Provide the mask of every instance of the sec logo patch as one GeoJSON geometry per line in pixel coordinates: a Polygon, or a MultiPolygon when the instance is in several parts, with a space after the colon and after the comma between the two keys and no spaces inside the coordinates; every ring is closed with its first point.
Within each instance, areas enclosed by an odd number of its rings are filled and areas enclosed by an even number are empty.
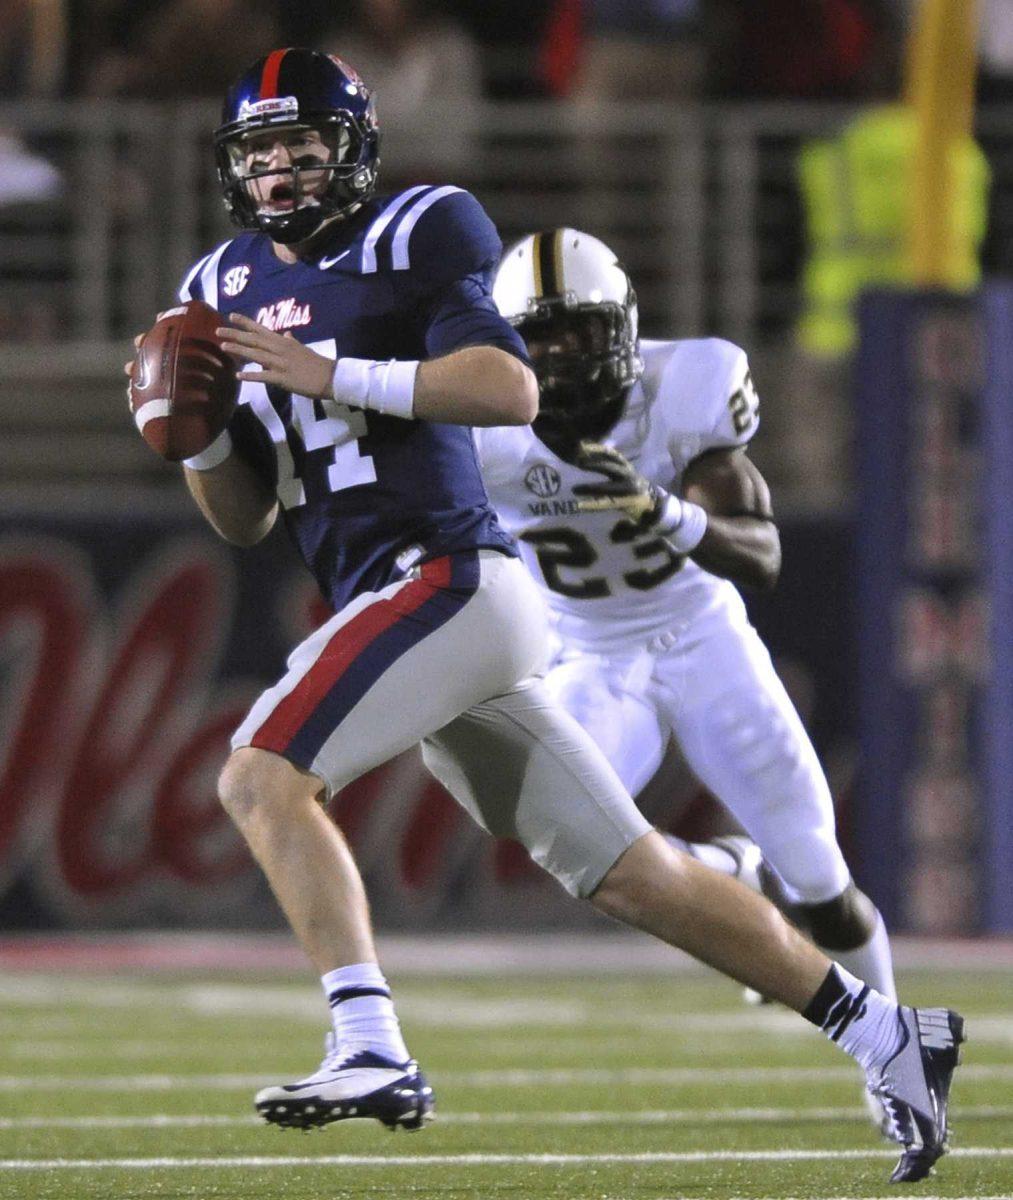
{"type": "Polygon", "coordinates": [[[536,464],[527,471],[524,481],[526,488],[540,498],[547,498],[555,495],[560,491],[561,483],[561,476],[555,468],[547,464],[536,464]]]}
{"type": "Polygon", "coordinates": [[[250,275],[250,267],[246,264],[229,269],[224,275],[223,290],[227,296],[234,297],[241,293],[247,285],[250,275]]]}

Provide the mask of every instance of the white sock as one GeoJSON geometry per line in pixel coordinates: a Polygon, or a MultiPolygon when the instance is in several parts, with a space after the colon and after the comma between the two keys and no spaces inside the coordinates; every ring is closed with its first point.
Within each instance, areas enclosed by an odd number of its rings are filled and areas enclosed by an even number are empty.
{"type": "Polygon", "coordinates": [[[873,934],[865,944],[849,951],[834,951],[832,956],[854,975],[863,980],[890,1000],[896,1001],[897,996],[892,964],[892,955],[888,937],[882,917],[878,913],[873,934]]]}
{"type": "Polygon", "coordinates": [[[884,1064],[894,1053],[901,1043],[902,1031],[897,1004],[858,979],[835,962],[802,1015],[823,1030],[828,1037],[859,1062],[866,1070],[884,1064]]]}
{"type": "Polygon", "coordinates": [[[369,962],[339,968],[322,976],[321,981],[331,1009],[333,1025],[341,1057],[349,1057],[362,1051],[368,1050],[399,1063],[405,1062],[410,1056],[404,1042],[387,983],[377,964],[369,962]]]}

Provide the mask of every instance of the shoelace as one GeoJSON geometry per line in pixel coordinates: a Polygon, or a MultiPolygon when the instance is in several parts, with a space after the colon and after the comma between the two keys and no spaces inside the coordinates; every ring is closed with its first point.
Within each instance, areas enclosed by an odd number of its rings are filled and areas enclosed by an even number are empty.
{"type": "Polygon", "coordinates": [[[368,1051],[368,1047],[362,1046],[355,1048],[339,1048],[336,1035],[332,1030],[325,1034],[325,1055],[317,1073],[325,1071],[333,1073],[351,1065],[359,1055],[368,1051]]]}
{"type": "Polygon", "coordinates": [[[321,1064],[313,1074],[318,1075],[324,1073],[334,1073],[342,1068],[352,1055],[341,1052],[338,1046],[336,1036],[332,1030],[325,1035],[324,1046],[324,1054],[321,1064]]]}

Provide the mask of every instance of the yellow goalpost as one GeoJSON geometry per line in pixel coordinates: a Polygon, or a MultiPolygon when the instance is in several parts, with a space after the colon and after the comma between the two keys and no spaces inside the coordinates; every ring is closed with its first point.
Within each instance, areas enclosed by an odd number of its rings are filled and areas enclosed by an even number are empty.
{"type": "Polygon", "coordinates": [[[973,118],[979,0],[920,0],[908,48],[906,100],[916,114],[918,126],[909,233],[910,260],[914,271],[913,284],[924,287],[947,285],[946,264],[956,258],[958,230],[955,198],[956,145],[971,134],[973,118]]]}

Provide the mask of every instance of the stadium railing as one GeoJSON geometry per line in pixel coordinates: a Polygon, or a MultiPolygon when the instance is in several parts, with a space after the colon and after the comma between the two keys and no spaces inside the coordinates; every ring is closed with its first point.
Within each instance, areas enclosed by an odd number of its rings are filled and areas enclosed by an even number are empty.
{"type": "MultiPolygon", "coordinates": [[[[388,189],[415,182],[454,182],[477,193],[507,241],[532,228],[564,223],[587,228],[613,244],[637,281],[642,331],[648,336],[716,334],[738,342],[761,360],[769,391],[783,393],[779,352],[790,341],[805,243],[795,170],[798,148],[808,138],[833,135],[854,112],[851,107],[791,105],[616,106],[490,103],[471,110],[428,110],[415,121],[383,130],[382,185],[388,189]]],[[[52,455],[69,478],[92,462],[88,439],[116,438],[121,446],[110,458],[126,474],[156,472],[108,404],[109,388],[134,334],[171,298],[188,264],[231,234],[213,170],[209,135],[216,122],[215,105],[36,101],[0,105],[0,133],[14,134],[33,153],[58,169],[63,185],[58,197],[16,198],[18,160],[6,157],[0,136],[0,418],[6,434],[0,464],[8,480],[40,472],[57,439],[64,453],[52,455]]],[[[979,120],[994,172],[993,228],[986,249],[992,269],[1007,267],[1013,220],[1013,110],[992,109],[979,120]]]]}

